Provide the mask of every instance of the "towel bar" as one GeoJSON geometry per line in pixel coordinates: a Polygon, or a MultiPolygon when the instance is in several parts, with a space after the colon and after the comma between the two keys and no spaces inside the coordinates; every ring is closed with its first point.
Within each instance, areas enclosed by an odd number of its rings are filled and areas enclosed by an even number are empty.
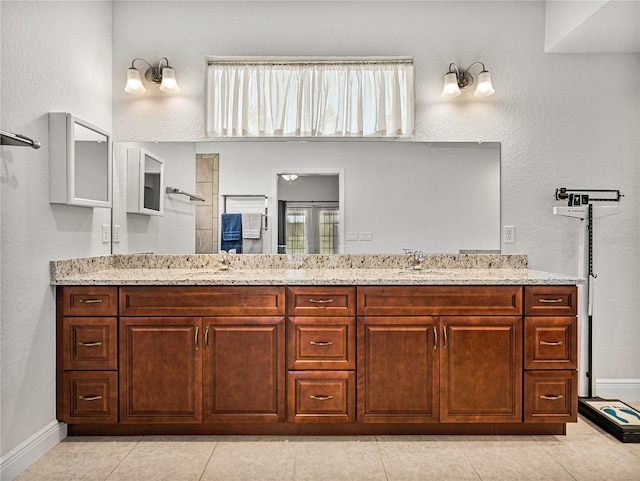
{"type": "Polygon", "coordinates": [[[172,187],[166,187],[166,193],[169,194],[179,194],[184,195],[188,197],[190,201],[200,201],[204,203],[205,199],[200,197],[193,194],[188,193],[178,188],[172,187]]]}

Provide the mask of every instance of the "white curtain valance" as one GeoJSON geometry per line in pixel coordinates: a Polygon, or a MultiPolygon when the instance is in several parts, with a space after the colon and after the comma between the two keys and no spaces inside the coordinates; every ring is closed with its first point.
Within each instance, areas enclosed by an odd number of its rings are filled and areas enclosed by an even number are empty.
{"type": "Polygon", "coordinates": [[[334,61],[310,62],[257,61],[253,62],[209,62],[206,83],[206,132],[209,137],[406,137],[414,134],[414,85],[413,62],[409,60],[371,61],[334,61]]]}

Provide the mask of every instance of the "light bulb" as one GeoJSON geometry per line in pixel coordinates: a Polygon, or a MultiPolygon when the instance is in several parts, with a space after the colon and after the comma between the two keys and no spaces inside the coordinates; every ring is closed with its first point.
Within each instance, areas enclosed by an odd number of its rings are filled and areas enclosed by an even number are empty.
{"type": "Polygon", "coordinates": [[[495,91],[492,85],[490,73],[487,71],[482,71],[478,76],[478,80],[476,89],[473,96],[480,97],[486,97],[492,95],[495,91]]]}
{"type": "Polygon", "coordinates": [[[173,68],[169,67],[164,67],[162,70],[162,79],[160,87],[159,86],[160,90],[165,92],[172,93],[179,92],[180,90],[178,86],[173,68]]]}
{"type": "Polygon", "coordinates": [[[445,75],[444,80],[444,87],[441,96],[443,98],[452,98],[457,96],[461,94],[460,87],[459,89],[456,73],[450,72],[445,75]]]}
{"type": "Polygon", "coordinates": [[[127,70],[127,81],[125,91],[131,94],[141,94],[146,92],[146,89],[142,83],[139,71],[135,68],[132,67],[127,70]]]}

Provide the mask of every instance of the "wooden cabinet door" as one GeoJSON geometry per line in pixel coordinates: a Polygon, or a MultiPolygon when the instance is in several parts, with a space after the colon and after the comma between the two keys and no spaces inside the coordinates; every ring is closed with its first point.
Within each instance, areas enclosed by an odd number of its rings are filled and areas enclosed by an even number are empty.
{"type": "Polygon", "coordinates": [[[357,418],[359,422],[372,423],[418,423],[439,422],[439,408],[437,400],[438,386],[438,352],[434,349],[437,335],[437,326],[433,318],[426,316],[413,317],[363,317],[358,319],[357,407],[357,418]]]}
{"type": "Polygon", "coordinates": [[[284,317],[231,317],[227,318],[205,318],[205,347],[204,388],[205,422],[225,422],[232,423],[255,422],[281,422],[285,420],[285,344],[284,317]]]}
{"type": "Polygon", "coordinates": [[[201,318],[179,317],[134,318],[122,317],[120,323],[120,423],[200,423],[202,419],[202,361],[201,318]]]}
{"type": "Polygon", "coordinates": [[[453,423],[512,422],[522,422],[522,317],[509,316],[463,317],[441,317],[442,335],[441,353],[440,404],[441,421],[453,423]]]}

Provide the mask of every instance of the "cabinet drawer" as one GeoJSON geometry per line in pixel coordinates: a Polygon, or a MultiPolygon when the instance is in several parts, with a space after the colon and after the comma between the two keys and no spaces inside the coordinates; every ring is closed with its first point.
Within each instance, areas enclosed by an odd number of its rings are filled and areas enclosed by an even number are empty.
{"type": "Polygon", "coordinates": [[[525,380],[524,419],[525,423],[550,423],[577,422],[578,400],[577,389],[578,375],[577,371],[525,371],[525,380]]]}
{"type": "Polygon", "coordinates": [[[283,287],[269,286],[247,286],[166,287],[162,286],[146,287],[120,287],[120,316],[127,316],[280,316],[285,314],[285,292],[283,287]]]}
{"type": "Polygon", "coordinates": [[[113,317],[108,318],[92,317],[64,317],[63,322],[63,369],[68,370],[116,370],[118,366],[117,347],[117,318],[113,317]]]}
{"type": "Polygon", "coordinates": [[[375,287],[358,287],[358,315],[518,315],[522,313],[522,287],[516,286],[433,286],[407,287],[403,286],[375,287]]]}
{"type": "Polygon", "coordinates": [[[524,290],[525,306],[525,315],[577,315],[577,286],[526,286],[524,290]]]}
{"type": "Polygon", "coordinates": [[[106,372],[72,372],[64,372],[63,379],[63,406],[62,421],[73,424],[82,423],[117,423],[118,403],[117,378],[117,372],[110,371],[106,372]]]}
{"type": "Polygon", "coordinates": [[[577,369],[577,317],[526,317],[525,321],[524,362],[525,369],[577,369]]]}
{"type": "Polygon", "coordinates": [[[118,314],[117,291],[117,287],[99,287],[73,286],[71,287],[59,287],[57,292],[58,300],[58,305],[62,307],[62,314],[65,316],[115,316],[118,314]]]}
{"type": "Polygon", "coordinates": [[[356,358],[355,354],[356,336],[355,317],[300,318],[295,317],[288,320],[288,368],[300,370],[305,369],[355,369],[356,358]]]}
{"type": "Polygon", "coordinates": [[[355,421],[355,373],[351,371],[293,371],[288,373],[288,421],[298,423],[322,423],[351,422],[355,421]]]}
{"type": "Polygon", "coordinates": [[[288,312],[289,316],[354,316],[356,311],[356,289],[352,287],[289,287],[287,293],[288,301],[288,312]]]}

